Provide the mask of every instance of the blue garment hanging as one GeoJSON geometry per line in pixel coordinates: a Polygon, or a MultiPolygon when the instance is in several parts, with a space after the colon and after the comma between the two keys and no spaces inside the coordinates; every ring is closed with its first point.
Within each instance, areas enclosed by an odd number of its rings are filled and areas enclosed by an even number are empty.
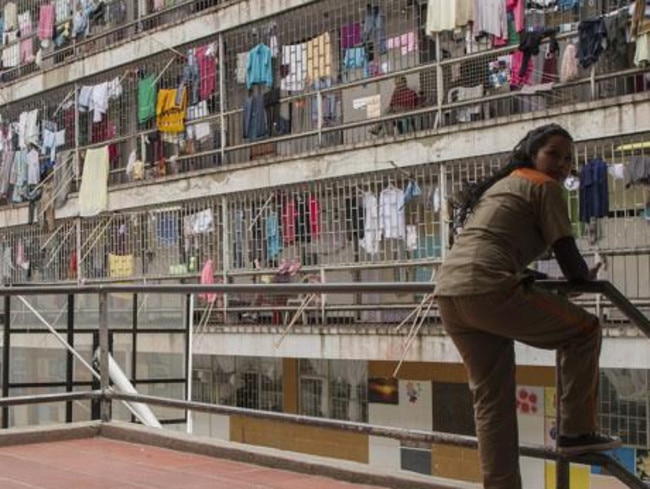
{"type": "Polygon", "coordinates": [[[580,222],[587,223],[593,218],[602,218],[608,216],[609,212],[608,177],[608,171],[607,164],[601,159],[592,159],[582,169],[580,175],[580,187],[579,191],[580,203],[580,222]]]}

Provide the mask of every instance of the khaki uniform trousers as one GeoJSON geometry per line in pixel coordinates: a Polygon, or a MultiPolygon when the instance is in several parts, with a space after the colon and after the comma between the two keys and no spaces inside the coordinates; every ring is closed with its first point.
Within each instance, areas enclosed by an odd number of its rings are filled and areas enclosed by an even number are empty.
{"type": "Polygon", "coordinates": [[[440,314],[445,328],[459,351],[468,374],[470,388],[473,394],[476,428],[485,489],[522,489],[519,469],[514,340],[542,349],[557,349],[561,363],[562,397],[560,401],[563,433],[576,434],[596,432],[601,329],[598,319],[564,297],[532,287],[521,285],[514,289],[480,295],[437,298],[440,314]]]}

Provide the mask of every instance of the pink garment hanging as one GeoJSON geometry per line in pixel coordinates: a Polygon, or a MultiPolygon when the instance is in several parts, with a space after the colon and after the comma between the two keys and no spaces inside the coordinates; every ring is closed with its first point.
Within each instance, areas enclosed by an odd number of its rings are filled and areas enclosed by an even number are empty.
{"type": "Polygon", "coordinates": [[[358,23],[352,23],[341,27],[341,49],[343,50],[353,48],[361,44],[361,25],[358,23]]]}
{"type": "Polygon", "coordinates": [[[520,77],[520,71],[523,64],[524,57],[524,53],[519,50],[512,54],[511,61],[511,71],[512,69],[511,85],[519,87],[525,85],[529,84],[531,78],[533,73],[533,67],[534,63],[532,61],[528,63],[528,67],[524,75],[520,77]]]}
{"type": "MultiPolygon", "coordinates": [[[[200,278],[200,283],[203,285],[209,285],[214,284],[214,274],[213,261],[210,259],[205,262],[200,278]]],[[[205,300],[210,304],[214,303],[217,297],[217,293],[199,293],[198,297],[205,300]]]]}
{"type": "Polygon", "coordinates": [[[514,12],[515,27],[516,31],[521,34],[525,28],[525,0],[507,0],[506,7],[508,12],[514,12]]]}
{"type": "Polygon", "coordinates": [[[33,62],[35,59],[33,48],[33,38],[31,35],[33,32],[31,17],[29,11],[19,15],[20,37],[19,49],[20,51],[20,64],[27,64],[33,62]]]}
{"type": "Polygon", "coordinates": [[[310,232],[312,238],[317,238],[320,234],[321,225],[320,210],[320,205],[316,198],[310,195],[308,203],[310,223],[310,232]]]}
{"type": "Polygon", "coordinates": [[[51,4],[41,5],[39,17],[38,32],[38,38],[41,40],[51,40],[53,34],[55,14],[55,6],[51,4]]]}
{"type": "MultiPolygon", "coordinates": [[[[512,12],[514,17],[515,27],[516,32],[519,33],[523,32],[525,28],[525,0],[507,0],[506,5],[506,10],[508,13],[512,12]]],[[[507,35],[504,37],[495,37],[493,43],[494,47],[503,47],[510,43],[507,35]]]]}
{"type": "Polygon", "coordinates": [[[282,213],[282,222],[283,240],[286,245],[294,243],[296,235],[295,221],[296,215],[296,206],[293,198],[288,198],[285,202],[282,213]]]}
{"type": "Polygon", "coordinates": [[[208,54],[208,45],[197,48],[195,54],[199,68],[200,84],[200,99],[205,100],[213,93],[215,92],[216,86],[216,80],[217,62],[215,57],[208,54]]]}

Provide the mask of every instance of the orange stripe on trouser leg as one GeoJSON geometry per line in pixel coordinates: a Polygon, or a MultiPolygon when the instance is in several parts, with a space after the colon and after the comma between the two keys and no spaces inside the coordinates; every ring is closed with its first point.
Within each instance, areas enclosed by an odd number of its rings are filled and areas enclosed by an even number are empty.
{"type": "Polygon", "coordinates": [[[552,299],[562,299],[551,297],[547,298],[540,294],[533,293],[527,297],[529,304],[547,313],[577,333],[574,337],[568,337],[559,348],[562,371],[563,394],[561,401],[562,426],[564,433],[580,434],[595,431],[597,426],[597,406],[599,383],[599,370],[598,361],[600,352],[601,330],[598,318],[587,313],[581,314],[573,314],[552,299]]]}

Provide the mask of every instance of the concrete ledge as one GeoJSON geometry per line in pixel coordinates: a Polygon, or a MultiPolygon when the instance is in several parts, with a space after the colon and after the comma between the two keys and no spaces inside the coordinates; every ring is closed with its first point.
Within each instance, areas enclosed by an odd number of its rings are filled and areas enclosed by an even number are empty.
{"type": "Polygon", "coordinates": [[[89,422],[85,423],[77,423],[61,425],[40,426],[36,426],[25,428],[12,428],[4,430],[0,430],[0,446],[24,445],[28,444],[67,441],[94,437],[100,434],[101,422],[89,422]]]}
{"type": "Polygon", "coordinates": [[[268,448],[240,444],[207,438],[203,438],[170,431],[155,430],[140,426],[116,422],[101,424],[99,435],[106,438],[169,449],[189,453],[214,457],[296,472],[322,476],[355,483],[377,485],[397,489],[480,489],[479,485],[407,473],[388,472],[362,464],[343,461],[334,461],[325,458],[268,448]]]}

